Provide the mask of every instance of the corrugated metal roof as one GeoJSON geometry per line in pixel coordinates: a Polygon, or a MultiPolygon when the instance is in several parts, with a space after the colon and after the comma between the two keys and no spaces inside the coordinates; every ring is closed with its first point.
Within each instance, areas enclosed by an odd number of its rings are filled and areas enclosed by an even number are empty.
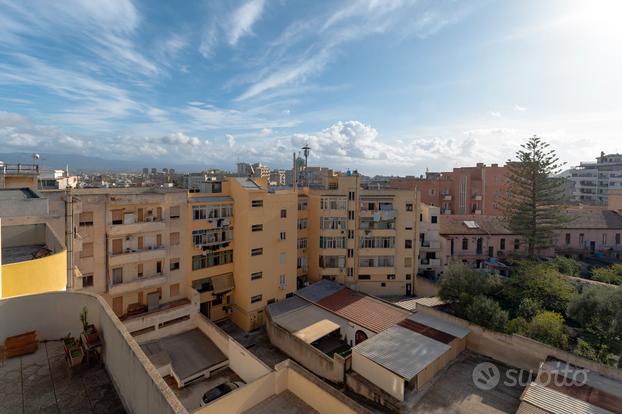
{"type": "Polygon", "coordinates": [[[377,333],[382,331],[394,325],[403,320],[410,315],[410,312],[365,295],[355,292],[348,288],[344,288],[328,296],[317,302],[317,304],[334,312],[346,319],[360,326],[377,333]]]}
{"type": "Polygon", "coordinates": [[[547,387],[532,382],[522,395],[521,400],[546,411],[553,414],[611,414],[611,412],[600,408],[586,402],[579,400],[547,387]]]}
{"type": "Polygon", "coordinates": [[[352,352],[355,352],[367,358],[409,381],[430,364],[450,349],[448,345],[439,342],[400,326],[394,326],[352,348],[352,352]]]}
{"type": "Polygon", "coordinates": [[[282,314],[298,308],[309,306],[310,304],[309,302],[297,296],[292,296],[292,297],[282,300],[273,303],[268,305],[269,312],[273,319],[282,314]]]}
{"type": "Polygon", "coordinates": [[[328,320],[340,326],[348,326],[348,321],[319,307],[307,302],[307,306],[297,308],[284,313],[280,313],[277,317],[272,312],[272,308],[270,308],[270,313],[274,322],[291,333],[294,333],[302,330],[316,323],[324,320],[328,320]]]}
{"type": "Polygon", "coordinates": [[[333,294],[338,291],[345,288],[344,286],[337,283],[333,281],[323,279],[309,286],[304,288],[297,291],[295,294],[309,301],[313,302],[317,302],[326,297],[333,294]]]}
{"type": "Polygon", "coordinates": [[[550,414],[549,412],[542,409],[534,406],[528,403],[523,401],[518,408],[515,414],[550,414]]]}
{"type": "Polygon", "coordinates": [[[208,196],[204,197],[198,197],[190,198],[188,199],[188,203],[199,203],[220,202],[233,202],[233,198],[229,196],[208,196]]]}
{"type": "Polygon", "coordinates": [[[430,338],[436,340],[445,344],[450,344],[456,337],[423,324],[413,321],[409,319],[406,319],[398,323],[398,325],[411,330],[418,333],[430,338]]]}
{"type": "MultiPolygon", "coordinates": [[[[595,372],[574,366],[564,361],[555,360],[551,359],[543,363],[541,369],[551,372],[554,372],[567,377],[572,378],[573,374],[578,370],[582,370],[587,373],[586,380],[586,384],[594,388],[604,391],[613,395],[622,396],[622,381],[615,380],[604,376],[595,372]]],[[[581,375],[576,378],[582,379],[581,375]]]]}
{"type": "Polygon", "coordinates": [[[455,337],[462,338],[469,334],[470,330],[467,328],[450,322],[434,316],[420,312],[416,312],[407,318],[410,320],[428,326],[437,330],[451,335],[455,337]]]}

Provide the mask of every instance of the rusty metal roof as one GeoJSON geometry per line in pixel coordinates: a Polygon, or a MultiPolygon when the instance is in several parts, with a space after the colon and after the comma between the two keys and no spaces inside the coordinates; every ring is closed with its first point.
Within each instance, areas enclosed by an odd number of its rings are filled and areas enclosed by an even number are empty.
{"type": "Polygon", "coordinates": [[[423,311],[418,311],[411,315],[408,319],[421,324],[435,329],[455,337],[463,338],[470,333],[470,329],[432,315],[424,313],[423,311]]]}
{"type": "Polygon", "coordinates": [[[343,288],[330,295],[325,297],[317,302],[317,304],[334,312],[344,318],[360,326],[377,333],[389,328],[408,317],[410,312],[373,298],[353,291],[347,288],[343,288]]]}
{"type": "Polygon", "coordinates": [[[344,286],[336,282],[324,279],[297,291],[296,295],[305,299],[312,302],[317,302],[326,297],[331,295],[336,292],[344,288],[344,286]]]}
{"type": "Polygon", "coordinates": [[[441,342],[445,344],[450,344],[456,337],[454,336],[419,323],[408,319],[406,319],[398,323],[398,325],[437,341],[441,342]]]}

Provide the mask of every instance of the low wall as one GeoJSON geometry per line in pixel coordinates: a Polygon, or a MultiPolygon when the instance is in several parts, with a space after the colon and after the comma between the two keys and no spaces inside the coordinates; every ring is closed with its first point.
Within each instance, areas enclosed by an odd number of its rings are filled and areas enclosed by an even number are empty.
{"type": "Polygon", "coordinates": [[[2,265],[2,276],[0,293],[6,298],[14,296],[53,291],[61,291],[66,289],[67,281],[67,254],[65,249],[60,252],[40,258],[2,265]]]}
{"type": "Polygon", "coordinates": [[[236,414],[241,413],[253,407],[271,396],[275,394],[275,373],[271,372],[262,377],[235,390],[223,396],[206,406],[205,406],[194,412],[194,414],[236,414]]]}
{"type": "Polygon", "coordinates": [[[541,362],[548,357],[553,357],[618,380],[622,380],[622,370],[608,366],[580,357],[568,352],[519,335],[509,335],[485,329],[478,325],[472,324],[467,321],[446,313],[418,304],[417,311],[429,314],[462,326],[468,327],[471,331],[467,337],[466,348],[472,351],[489,357],[510,366],[528,370],[537,371],[541,362]]]}
{"type": "Polygon", "coordinates": [[[82,330],[80,315],[83,306],[87,308],[89,321],[97,327],[103,339],[103,357],[106,368],[115,386],[120,397],[129,413],[186,414],[187,412],[140,348],[103,299],[97,295],[81,292],[50,292],[40,294],[17,297],[0,301],[0,342],[4,342],[7,336],[13,336],[28,331],[35,330],[39,340],[62,338],[69,333],[76,337],[82,330]]]}
{"type": "Polygon", "coordinates": [[[351,357],[343,358],[339,356],[335,356],[331,359],[327,355],[275,324],[272,320],[268,310],[266,310],[266,332],[271,343],[288,355],[307,369],[319,376],[339,385],[344,382],[345,368],[346,362],[351,357]]]}

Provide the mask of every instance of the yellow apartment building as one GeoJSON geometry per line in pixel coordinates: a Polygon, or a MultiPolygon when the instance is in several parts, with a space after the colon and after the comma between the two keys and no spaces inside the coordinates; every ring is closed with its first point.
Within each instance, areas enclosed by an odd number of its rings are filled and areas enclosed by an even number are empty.
{"type": "Polygon", "coordinates": [[[414,291],[415,276],[418,270],[419,242],[419,197],[417,191],[388,189],[370,190],[362,189],[359,174],[338,176],[324,188],[304,188],[304,194],[308,199],[308,227],[307,231],[308,281],[312,282],[322,279],[334,280],[356,290],[380,296],[395,295],[411,295],[414,291]]]}

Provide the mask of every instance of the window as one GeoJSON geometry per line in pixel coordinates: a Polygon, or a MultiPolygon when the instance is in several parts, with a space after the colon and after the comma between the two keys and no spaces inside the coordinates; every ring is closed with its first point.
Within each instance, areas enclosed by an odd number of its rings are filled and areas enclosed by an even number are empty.
{"type": "Polygon", "coordinates": [[[607,233],[603,233],[602,236],[602,244],[605,245],[607,244],[607,233]]]}
{"type": "Polygon", "coordinates": [[[300,211],[304,211],[308,209],[308,200],[305,198],[299,198],[298,201],[298,210],[300,211]]]}
{"type": "Polygon", "coordinates": [[[565,236],[565,241],[566,245],[569,245],[571,242],[571,235],[570,233],[566,233],[565,236]]]}
{"type": "Polygon", "coordinates": [[[281,209],[280,212],[280,217],[282,218],[286,218],[287,216],[287,210],[285,209],[281,209]]]}
{"type": "Polygon", "coordinates": [[[434,224],[438,223],[438,217],[434,215],[432,216],[431,217],[431,223],[434,224]]]}
{"type": "Polygon", "coordinates": [[[348,267],[347,270],[347,276],[349,277],[353,277],[353,270],[355,270],[351,267],[348,267]]]}
{"type": "Polygon", "coordinates": [[[271,300],[270,298],[267,302],[267,305],[269,305],[276,302],[276,299],[272,298],[271,300]]]}
{"type": "Polygon", "coordinates": [[[319,245],[320,248],[337,249],[346,248],[346,239],[343,237],[338,237],[320,236],[319,245]]]}
{"type": "Polygon", "coordinates": [[[216,244],[221,244],[229,241],[233,239],[233,229],[227,229],[217,228],[208,230],[207,229],[195,230],[192,231],[192,239],[194,247],[201,247],[216,244]]]}
{"type": "Polygon", "coordinates": [[[506,242],[505,238],[501,238],[500,241],[500,250],[505,250],[506,246],[506,242]]]}
{"type": "Polygon", "coordinates": [[[413,245],[413,241],[408,239],[406,240],[405,241],[405,248],[408,249],[412,249],[413,245]]]}
{"type": "Polygon", "coordinates": [[[114,209],[116,210],[112,210],[111,215],[112,213],[112,224],[114,225],[123,224],[123,210],[121,209],[114,209]]]}
{"type": "Polygon", "coordinates": [[[405,208],[407,212],[412,212],[413,210],[413,204],[411,203],[407,203],[405,208]]]}
{"type": "Polygon", "coordinates": [[[200,205],[197,206],[193,206],[193,212],[192,214],[193,220],[210,220],[229,217],[233,216],[233,205],[212,205],[210,206],[200,205]]]}
{"type": "Polygon", "coordinates": [[[281,274],[279,277],[279,287],[284,288],[286,285],[286,276],[285,274],[281,274]]]}
{"type": "Polygon", "coordinates": [[[319,256],[319,268],[345,268],[345,256],[319,256]]]}
{"type": "Polygon", "coordinates": [[[157,261],[156,264],[156,273],[161,274],[162,272],[162,261],[157,261]]]}
{"type": "Polygon", "coordinates": [[[385,282],[381,282],[381,287],[386,287],[386,283],[385,282]]]}
{"type": "Polygon", "coordinates": [[[82,287],[84,288],[93,286],[93,275],[92,273],[90,274],[83,274],[82,277],[82,287]]]}
{"type": "Polygon", "coordinates": [[[468,240],[467,238],[463,238],[462,241],[462,250],[468,250],[468,240]]]}
{"type": "Polygon", "coordinates": [[[257,280],[262,278],[263,274],[262,272],[254,272],[252,273],[251,274],[251,280],[257,280]]]}
{"type": "Polygon", "coordinates": [[[179,295],[180,293],[180,287],[179,283],[174,284],[170,285],[169,292],[170,297],[174,297],[179,295]]]}
{"type": "Polygon", "coordinates": [[[225,264],[233,262],[233,250],[226,250],[205,255],[201,254],[192,256],[192,267],[193,271],[201,269],[225,264]]]}
{"type": "Polygon", "coordinates": [[[298,231],[299,230],[307,229],[308,225],[308,219],[304,218],[302,219],[298,219],[297,224],[298,231]]]}
{"type": "Polygon", "coordinates": [[[579,235],[579,244],[582,245],[583,245],[584,241],[584,235],[585,234],[581,233],[579,235]]]}
{"type": "Polygon", "coordinates": [[[406,274],[405,279],[407,280],[411,280],[412,277],[411,274],[406,274]]]}
{"type": "Polygon", "coordinates": [[[348,230],[348,239],[354,239],[354,230],[348,230]]]}
{"type": "Polygon", "coordinates": [[[350,220],[354,220],[355,218],[355,212],[353,210],[349,210],[348,213],[348,219],[350,220]]]}
{"type": "Polygon", "coordinates": [[[302,238],[297,240],[297,248],[299,249],[303,249],[307,248],[308,244],[308,239],[306,238],[302,238]]]}
{"type": "Polygon", "coordinates": [[[615,236],[615,243],[616,245],[620,245],[621,243],[621,235],[620,233],[616,233],[615,236]]]}
{"type": "Polygon", "coordinates": [[[361,256],[359,259],[359,267],[390,267],[394,266],[394,256],[361,256]]]}
{"type": "Polygon", "coordinates": [[[344,217],[320,217],[320,229],[337,229],[346,230],[346,221],[344,217]]]}
{"type": "Polygon", "coordinates": [[[301,269],[304,273],[305,272],[308,270],[308,260],[307,256],[299,256],[301,257],[297,257],[297,269],[301,269]]]}
{"type": "Polygon", "coordinates": [[[420,222],[424,221],[423,220],[423,214],[420,214],[419,219],[420,222]]]}
{"type": "Polygon", "coordinates": [[[223,294],[216,294],[212,300],[211,303],[213,305],[222,305],[223,301],[223,294]]]}
{"type": "Polygon", "coordinates": [[[259,295],[255,295],[250,298],[250,302],[253,303],[261,302],[262,300],[262,296],[260,293],[259,295]]]}
{"type": "Polygon", "coordinates": [[[170,244],[171,246],[175,246],[180,244],[180,233],[178,232],[172,232],[174,233],[170,233],[169,238],[170,244]]]}
{"type": "Polygon", "coordinates": [[[286,232],[280,232],[280,240],[282,241],[286,240],[286,232]]]}
{"type": "Polygon", "coordinates": [[[412,268],[412,258],[410,257],[405,257],[404,260],[404,267],[407,268],[412,268]]]}
{"type": "Polygon", "coordinates": [[[320,200],[320,210],[345,210],[347,207],[347,199],[340,197],[322,197],[320,200]]]}
{"type": "Polygon", "coordinates": [[[142,263],[139,263],[137,266],[137,277],[139,278],[143,277],[144,273],[144,268],[142,263]]]}
{"type": "Polygon", "coordinates": [[[519,239],[515,239],[514,242],[514,249],[517,250],[520,248],[520,241],[519,239]]]}
{"type": "Polygon", "coordinates": [[[113,285],[119,284],[123,283],[123,269],[124,268],[121,267],[117,268],[113,268],[112,271],[112,281],[113,285]]]}
{"type": "Polygon", "coordinates": [[[263,200],[252,200],[251,203],[251,207],[255,208],[262,207],[263,207],[263,200]]]}
{"type": "Polygon", "coordinates": [[[170,219],[176,219],[180,218],[180,206],[172,206],[171,208],[170,206],[170,211],[169,215],[170,219]]]}
{"type": "Polygon", "coordinates": [[[361,280],[370,280],[371,278],[371,276],[367,274],[359,274],[358,279],[361,280]]]}
{"type": "Polygon", "coordinates": [[[255,248],[251,250],[251,256],[258,256],[263,254],[263,249],[261,248],[255,248]]]}
{"type": "Polygon", "coordinates": [[[281,265],[285,265],[286,263],[286,254],[285,252],[281,252],[279,256],[279,261],[281,265]]]}
{"type": "Polygon", "coordinates": [[[387,274],[387,280],[394,280],[396,279],[396,275],[394,274],[387,274]]]}
{"type": "Polygon", "coordinates": [[[255,224],[251,226],[251,231],[254,232],[258,232],[263,230],[263,225],[261,224],[255,224]]]}
{"type": "Polygon", "coordinates": [[[348,249],[347,250],[347,256],[348,258],[352,258],[354,255],[354,250],[350,248],[348,249]]]}
{"type": "Polygon", "coordinates": [[[93,224],[93,212],[84,212],[79,214],[79,226],[92,226],[93,224]]]}
{"type": "Polygon", "coordinates": [[[179,258],[175,258],[170,260],[170,270],[172,271],[181,269],[180,268],[180,262],[179,258]]]}
{"type": "Polygon", "coordinates": [[[84,242],[82,246],[82,250],[80,253],[80,257],[83,258],[93,257],[93,243],[91,242],[84,242]]]}

